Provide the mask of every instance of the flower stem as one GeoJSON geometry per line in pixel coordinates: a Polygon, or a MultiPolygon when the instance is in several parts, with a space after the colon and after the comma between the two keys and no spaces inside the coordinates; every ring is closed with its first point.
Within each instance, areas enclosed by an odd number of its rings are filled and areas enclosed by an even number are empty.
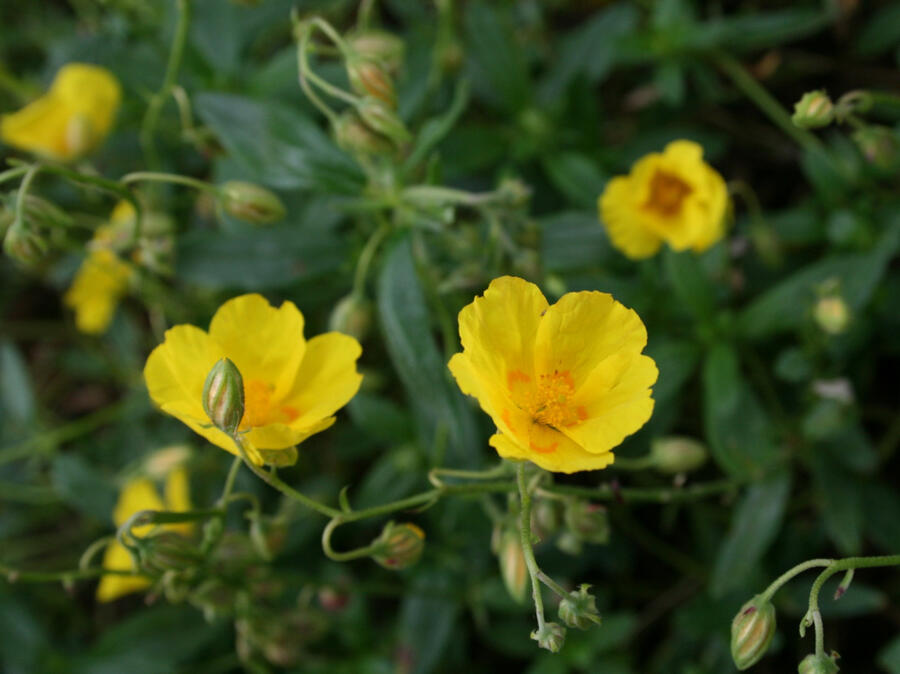
{"type": "Polygon", "coordinates": [[[122,177],[120,181],[123,184],[129,184],[135,182],[159,182],[177,184],[188,186],[201,191],[215,191],[217,187],[207,182],[182,175],[158,172],[133,172],[122,177]]]}
{"type": "Polygon", "coordinates": [[[233,489],[236,477],[243,462],[243,458],[240,456],[236,456],[232,463],[226,478],[222,493],[217,503],[218,507],[223,507],[229,502],[233,489]]]}
{"type": "Polygon", "coordinates": [[[795,566],[784,573],[769,585],[762,595],[762,601],[769,601],[782,586],[796,576],[805,571],[811,568],[818,567],[827,567],[835,561],[831,559],[827,559],[822,558],[809,560],[795,566]]]}
{"type": "Polygon", "coordinates": [[[0,184],[9,180],[12,180],[26,174],[30,167],[25,166],[17,166],[0,172],[0,184]]]}
{"type": "Polygon", "coordinates": [[[375,543],[359,548],[344,552],[339,552],[334,550],[331,544],[331,537],[335,529],[346,521],[341,517],[336,517],[329,521],[323,531],[321,542],[323,550],[328,558],[334,561],[344,562],[370,556],[379,550],[380,545],[375,543]]]}
{"type": "Polygon", "coordinates": [[[363,297],[368,272],[374,257],[380,245],[391,230],[391,224],[385,219],[369,238],[360,254],[358,259],[354,276],[353,289],[353,294],[359,298],[363,297]]]}
{"type": "Polygon", "coordinates": [[[521,462],[517,467],[517,479],[520,501],[520,540],[532,586],[532,593],[539,632],[543,630],[545,623],[542,593],[539,578],[541,572],[535,558],[532,543],[531,516],[531,495],[526,484],[525,473],[526,462],[521,462]]]}

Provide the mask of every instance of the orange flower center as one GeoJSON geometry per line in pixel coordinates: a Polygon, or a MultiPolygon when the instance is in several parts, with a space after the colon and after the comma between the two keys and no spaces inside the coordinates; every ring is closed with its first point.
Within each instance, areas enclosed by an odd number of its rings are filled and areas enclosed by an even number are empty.
{"type": "Polygon", "coordinates": [[[684,199],[693,191],[691,187],[677,176],[673,174],[657,169],[650,182],[650,194],[643,207],[648,210],[652,210],[667,218],[677,215],[681,210],[684,199]]]}
{"type": "Polygon", "coordinates": [[[278,405],[276,401],[272,401],[274,386],[260,380],[249,380],[244,383],[244,414],[240,426],[241,430],[267,425],[273,423],[288,423],[299,417],[299,411],[294,407],[287,405],[278,405]]]}
{"type": "Polygon", "coordinates": [[[528,414],[535,423],[556,428],[572,426],[587,418],[587,410],[582,406],[573,404],[571,398],[575,391],[574,381],[569,371],[557,371],[539,375],[535,381],[528,375],[515,369],[507,374],[507,382],[511,397],[517,407],[528,414]]]}

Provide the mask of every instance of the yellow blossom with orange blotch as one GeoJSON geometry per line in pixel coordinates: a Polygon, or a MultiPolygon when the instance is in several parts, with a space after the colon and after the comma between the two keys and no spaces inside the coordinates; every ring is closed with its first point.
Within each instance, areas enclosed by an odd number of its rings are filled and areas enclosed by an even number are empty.
{"type": "Polygon", "coordinates": [[[121,100],[121,87],[111,72],[99,66],[71,62],[59,69],[48,92],[16,112],[0,117],[0,138],[5,143],[16,148],[61,161],[77,159],[97,147],[108,135],[113,125],[121,100]]]}
{"type": "Polygon", "coordinates": [[[646,329],[636,313],[614,300],[611,295],[594,291],[567,293],[551,306],[536,285],[519,278],[505,276],[493,280],[484,294],[462,309],[459,315],[459,328],[463,349],[450,360],[449,367],[462,391],[477,398],[483,410],[492,418],[498,429],[489,442],[503,458],[530,461],[547,470],[566,473],[604,468],[615,460],[612,450],[649,420],[653,409],[652,389],[659,373],[653,359],[641,353],[647,341],[646,329]]]}
{"type": "Polygon", "coordinates": [[[723,237],[727,223],[730,203],[725,182],[719,173],[704,161],[702,147],[693,141],[679,140],[668,144],[662,153],[651,153],[636,162],[627,176],[618,176],[610,180],[598,201],[600,218],[614,246],[631,259],[647,258],[656,254],[664,242],[677,252],[689,249],[699,253],[706,250],[723,237]]]}
{"type": "Polygon", "coordinates": [[[179,325],[165,332],[165,341],[150,354],[144,369],[144,376],[151,398],[165,412],[174,416],[214,444],[234,454],[239,454],[233,439],[213,425],[202,406],[202,395],[207,374],[220,359],[229,358],[241,372],[244,388],[244,412],[239,428],[248,457],[257,464],[265,463],[262,451],[289,450],[310,436],[331,426],[335,420],[334,414],[357,393],[362,379],[355,366],[362,350],[357,339],[335,332],[321,334],[307,341],[304,337],[304,317],[296,306],[289,300],[276,309],[259,294],[247,294],[229,300],[218,309],[207,332],[190,325],[179,325]]]}

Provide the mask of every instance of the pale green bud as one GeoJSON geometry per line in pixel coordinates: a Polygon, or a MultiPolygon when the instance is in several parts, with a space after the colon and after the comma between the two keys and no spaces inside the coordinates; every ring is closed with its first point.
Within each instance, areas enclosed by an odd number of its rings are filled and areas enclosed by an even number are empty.
{"type": "Polygon", "coordinates": [[[557,653],[563,647],[566,632],[565,628],[558,624],[553,622],[546,622],[542,628],[536,630],[531,633],[531,639],[537,641],[540,648],[544,648],[552,653],[557,653]]]}
{"type": "Polygon", "coordinates": [[[744,604],[733,620],[731,630],[731,651],[733,660],[737,668],[742,671],[747,669],[757,663],[765,654],[775,633],[776,625],[776,619],[774,606],[768,600],[764,600],[761,595],[757,595],[744,604]]]}
{"type": "Polygon", "coordinates": [[[805,129],[812,129],[819,128],[829,125],[834,119],[834,106],[824,89],[805,93],[800,100],[796,103],[792,120],[795,126],[805,129]]]}
{"type": "Polygon", "coordinates": [[[380,547],[372,556],[377,563],[385,568],[393,570],[401,570],[413,565],[419,560],[424,549],[425,532],[413,523],[399,523],[389,522],[383,530],[381,535],[373,542],[380,547]]]}
{"type": "Polygon", "coordinates": [[[378,30],[368,30],[364,32],[357,33],[346,38],[347,42],[354,53],[363,58],[381,63],[388,71],[395,71],[402,63],[404,51],[404,44],[402,40],[393,34],[378,30]]]}
{"type": "Polygon", "coordinates": [[[567,501],[564,516],[565,522],[569,530],[574,536],[583,541],[596,544],[604,544],[609,541],[610,531],[607,510],[603,505],[591,503],[582,499],[572,498],[567,501]]]}
{"type": "Polygon", "coordinates": [[[337,144],[346,151],[355,154],[367,154],[376,155],[392,153],[394,149],[392,143],[385,137],[374,131],[364,124],[356,112],[352,111],[343,114],[335,122],[333,128],[334,137],[337,144]]]}
{"type": "Polygon", "coordinates": [[[799,665],[798,670],[798,674],[834,674],[840,671],[835,661],[836,655],[816,657],[813,653],[804,658],[799,665]]]}
{"type": "Polygon", "coordinates": [[[4,251],[8,257],[26,266],[31,266],[41,261],[47,253],[48,247],[46,240],[30,228],[19,222],[14,222],[9,228],[4,236],[3,245],[4,251]]]}
{"type": "Polygon", "coordinates": [[[181,571],[198,565],[202,560],[203,556],[196,546],[187,538],[173,531],[162,531],[157,534],[142,540],[140,546],[140,556],[142,569],[152,575],[160,575],[168,571],[181,571]]]}
{"type": "Polygon", "coordinates": [[[225,212],[238,219],[253,224],[269,224],[282,220],[287,212],[280,199],[273,192],[254,183],[242,181],[228,181],[219,186],[218,193],[221,205],[225,212]]]}
{"type": "Polygon", "coordinates": [[[363,122],[371,129],[385,136],[398,145],[408,142],[411,138],[410,133],[392,108],[381,100],[371,96],[365,96],[357,104],[356,109],[363,122]]]}
{"type": "Polygon", "coordinates": [[[692,471],[699,468],[706,462],[708,454],[706,447],[698,441],[687,437],[670,436],[656,439],[652,442],[650,455],[653,467],[662,473],[675,474],[692,471]]]}
{"type": "Polygon", "coordinates": [[[522,548],[520,534],[513,527],[506,527],[500,533],[497,553],[502,579],[509,594],[516,602],[521,604],[525,602],[530,578],[522,548]]]}
{"type": "Polygon", "coordinates": [[[396,108],[396,94],[393,81],[384,67],[374,60],[355,56],[347,57],[346,64],[348,78],[352,87],[356,93],[362,96],[371,96],[381,101],[392,108],[396,108]]]}
{"type": "Polygon", "coordinates": [[[850,321],[850,310],[843,298],[838,295],[822,297],[818,300],[813,310],[813,316],[816,322],[823,331],[832,335],[840,334],[846,330],[850,321]]]}
{"type": "Polygon", "coordinates": [[[352,292],[337,303],[329,319],[329,329],[351,336],[358,340],[362,340],[369,332],[372,322],[372,303],[352,292]]]}
{"type": "Polygon", "coordinates": [[[234,435],[237,431],[244,414],[244,391],[242,377],[234,363],[230,359],[224,358],[216,363],[210,371],[206,378],[202,395],[202,402],[203,408],[213,425],[229,435],[234,435]]]}
{"type": "Polygon", "coordinates": [[[590,585],[582,584],[577,592],[572,592],[560,602],[558,610],[559,617],[567,626],[584,630],[588,628],[593,624],[600,625],[602,620],[596,608],[596,600],[589,592],[590,585]]]}

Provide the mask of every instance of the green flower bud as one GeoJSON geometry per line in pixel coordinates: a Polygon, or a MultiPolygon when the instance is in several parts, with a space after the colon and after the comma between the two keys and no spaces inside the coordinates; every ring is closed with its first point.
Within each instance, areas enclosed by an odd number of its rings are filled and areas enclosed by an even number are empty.
{"type": "Polygon", "coordinates": [[[31,194],[27,194],[25,200],[25,218],[29,223],[41,228],[45,227],[63,229],[72,225],[74,221],[70,215],[51,202],[38,196],[31,194]]]}
{"type": "Polygon", "coordinates": [[[501,530],[497,547],[497,553],[502,579],[509,594],[516,602],[521,604],[525,602],[530,578],[521,544],[521,539],[518,531],[511,527],[506,527],[501,530]]]}
{"type": "Polygon", "coordinates": [[[364,32],[357,33],[346,38],[347,42],[354,54],[362,58],[380,63],[390,72],[397,70],[402,63],[404,51],[404,44],[402,40],[393,34],[378,30],[368,30],[364,32]]]}
{"type": "Polygon", "coordinates": [[[336,143],[344,150],[353,154],[374,155],[390,154],[395,149],[388,139],[372,130],[363,123],[356,112],[351,111],[341,115],[334,124],[333,131],[336,143]]]}
{"type": "Polygon", "coordinates": [[[567,626],[584,630],[588,628],[593,624],[600,625],[602,620],[596,608],[595,598],[588,592],[590,585],[582,584],[577,592],[572,592],[560,602],[558,610],[559,617],[567,626]]]}
{"type": "Polygon", "coordinates": [[[181,571],[198,565],[203,559],[202,555],[195,545],[187,538],[173,531],[162,531],[154,535],[142,540],[140,546],[141,569],[152,575],[160,575],[168,571],[181,571]]]}
{"type": "Polygon", "coordinates": [[[285,216],[286,210],[282,202],[273,192],[256,184],[243,181],[228,181],[218,187],[219,202],[226,213],[240,220],[253,224],[268,224],[282,220],[285,216]]]}
{"type": "Polygon", "coordinates": [[[762,595],[757,595],[744,604],[733,620],[731,631],[731,651],[733,660],[737,668],[742,671],[747,669],[755,664],[764,656],[775,633],[776,625],[775,607],[767,600],[763,600],[762,595]]]}
{"type": "Polygon", "coordinates": [[[353,56],[346,59],[347,72],[350,83],[355,92],[362,96],[371,96],[381,101],[392,108],[396,108],[396,95],[393,81],[384,68],[377,61],[353,56]]]}
{"type": "Polygon", "coordinates": [[[381,535],[374,542],[378,549],[372,556],[375,561],[384,568],[395,570],[405,569],[415,564],[421,556],[424,549],[425,532],[413,523],[399,523],[389,522],[384,528],[381,535]]]}
{"type": "Polygon", "coordinates": [[[802,660],[798,667],[798,674],[834,674],[840,671],[835,661],[837,657],[835,653],[830,656],[824,656],[818,657],[811,653],[802,660]]]}
{"type": "Polygon", "coordinates": [[[567,501],[564,516],[565,522],[569,530],[574,536],[583,541],[596,544],[604,544],[609,541],[610,533],[610,527],[608,519],[607,510],[603,505],[591,503],[582,499],[572,498],[567,501]]]}
{"type": "Polygon", "coordinates": [[[4,236],[3,245],[4,251],[8,257],[26,266],[34,265],[41,261],[47,253],[48,247],[46,240],[30,228],[19,222],[14,222],[9,228],[4,236]]]}
{"type": "Polygon", "coordinates": [[[329,330],[336,331],[361,340],[368,334],[372,323],[372,303],[352,292],[337,303],[329,319],[329,330]]]}
{"type": "Polygon", "coordinates": [[[543,627],[531,633],[531,639],[537,641],[540,648],[544,648],[552,653],[557,653],[564,645],[566,629],[559,624],[552,622],[546,622],[543,627]]]}
{"type": "Polygon", "coordinates": [[[242,377],[234,363],[230,359],[224,358],[216,363],[210,371],[206,378],[202,395],[202,402],[203,408],[213,425],[229,435],[234,435],[237,431],[244,414],[244,391],[242,377]]]}
{"type": "Polygon", "coordinates": [[[411,137],[404,124],[393,110],[381,100],[370,95],[361,99],[357,104],[356,109],[363,122],[371,129],[385,136],[398,145],[409,141],[411,137]]]}
{"type": "Polygon", "coordinates": [[[896,167],[900,158],[900,140],[892,130],[885,126],[867,126],[854,132],[852,136],[861,153],[869,163],[878,169],[889,170],[896,167]]]}
{"type": "Polygon", "coordinates": [[[652,442],[650,456],[654,468],[662,473],[675,474],[692,471],[699,468],[706,462],[708,454],[706,447],[698,441],[687,437],[670,436],[656,439],[652,442]]]}
{"type": "Polygon", "coordinates": [[[820,128],[829,125],[834,119],[834,105],[824,90],[818,90],[805,93],[800,100],[796,103],[792,120],[796,127],[806,129],[820,128]]]}
{"type": "Polygon", "coordinates": [[[850,321],[850,311],[845,301],[838,295],[821,297],[813,308],[813,317],[818,326],[825,332],[832,335],[840,334],[846,330],[850,321]]]}

